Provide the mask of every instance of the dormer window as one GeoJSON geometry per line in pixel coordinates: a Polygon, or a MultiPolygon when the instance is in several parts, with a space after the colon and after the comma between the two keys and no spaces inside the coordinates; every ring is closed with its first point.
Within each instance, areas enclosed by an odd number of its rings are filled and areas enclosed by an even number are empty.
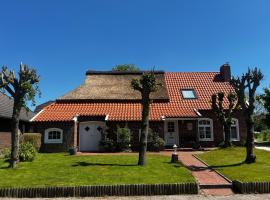
{"type": "Polygon", "coordinates": [[[182,89],[182,95],[184,99],[196,99],[197,97],[194,89],[182,89]]]}

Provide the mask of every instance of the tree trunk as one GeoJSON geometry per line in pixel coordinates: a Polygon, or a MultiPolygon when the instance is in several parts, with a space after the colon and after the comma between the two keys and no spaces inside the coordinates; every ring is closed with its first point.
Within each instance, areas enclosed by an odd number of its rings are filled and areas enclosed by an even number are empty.
{"type": "Polygon", "coordinates": [[[21,108],[20,107],[18,101],[14,99],[14,104],[12,117],[11,126],[11,143],[12,141],[11,153],[10,166],[11,168],[15,168],[17,163],[19,160],[18,156],[19,148],[19,117],[21,108]]]}
{"type": "Polygon", "coordinates": [[[232,146],[231,141],[231,125],[227,124],[224,124],[224,136],[225,134],[224,146],[225,148],[228,147],[232,146]]]}
{"type": "Polygon", "coordinates": [[[146,156],[147,144],[147,140],[149,125],[149,110],[150,106],[149,95],[147,96],[145,100],[143,96],[143,101],[142,108],[143,106],[142,117],[142,123],[141,128],[142,126],[141,133],[140,141],[139,152],[139,156],[138,165],[143,166],[146,164],[146,156]]]}
{"type": "Polygon", "coordinates": [[[246,158],[245,162],[248,163],[252,163],[256,162],[256,157],[254,153],[254,123],[252,117],[253,116],[249,117],[248,118],[246,122],[247,126],[247,132],[246,149],[246,158]]]}

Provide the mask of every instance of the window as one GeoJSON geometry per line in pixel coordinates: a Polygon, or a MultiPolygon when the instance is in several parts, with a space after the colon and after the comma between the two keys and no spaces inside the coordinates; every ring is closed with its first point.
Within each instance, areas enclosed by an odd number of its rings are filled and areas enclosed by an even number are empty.
{"type": "Polygon", "coordinates": [[[239,127],[238,120],[236,119],[232,119],[231,132],[231,140],[234,141],[239,141],[239,127]]]}
{"type": "Polygon", "coordinates": [[[196,94],[194,89],[182,89],[182,95],[184,99],[196,99],[196,97],[197,99],[196,94]]]}
{"type": "Polygon", "coordinates": [[[50,128],[46,130],[45,129],[45,133],[44,142],[47,143],[62,143],[63,141],[63,130],[62,130],[58,128],[50,128]]]}
{"type": "Polygon", "coordinates": [[[199,140],[202,141],[213,141],[213,126],[212,119],[199,119],[198,124],[198,128],[199,140]]]}
{"type": "Polygon", "coordinates": [[[175,132],[175,122],[167,122],[167,132],[175,132]]]}

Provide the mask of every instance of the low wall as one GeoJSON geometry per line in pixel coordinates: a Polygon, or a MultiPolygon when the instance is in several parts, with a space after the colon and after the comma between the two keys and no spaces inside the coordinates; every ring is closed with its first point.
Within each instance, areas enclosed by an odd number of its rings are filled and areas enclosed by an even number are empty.
{"type": "Polygon", "coordinates": [[[198,194],[198,185],[195,183],[182,183],[178,184],[145,184],[123,185],[114,185],[92,186],[56,187],[32,188],[0,188],[0,197],[5,197],[28,198],[34,198],[41,197],[45,198],[66,197],[79,197],[102,196],[137,196],[142,195],[146,196],[155,195],[165,195],[188,194],[198,194]]]}
{"type": "Polygon", "coordinates": [[[0,149],[6,148],[10,148],[11,146],[11,133],[9,132],[0,132],[0,149]]]}
{"type": "Polygon", "coordinates": [[[233,181],[233,188],[235,192],[242,193],[242,194],[249,193],[270,193],[270,182],[247,182],[233,181]]]}

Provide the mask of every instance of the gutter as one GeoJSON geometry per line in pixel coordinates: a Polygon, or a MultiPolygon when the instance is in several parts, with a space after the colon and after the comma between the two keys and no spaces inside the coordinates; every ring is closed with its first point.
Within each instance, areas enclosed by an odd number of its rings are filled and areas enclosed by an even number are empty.
{"type": "Polygon", "coordinates": [[[43,109],[37,113],[31,120],[30,118],[30,122],[32,122],[45,110],[43,109]]]}

